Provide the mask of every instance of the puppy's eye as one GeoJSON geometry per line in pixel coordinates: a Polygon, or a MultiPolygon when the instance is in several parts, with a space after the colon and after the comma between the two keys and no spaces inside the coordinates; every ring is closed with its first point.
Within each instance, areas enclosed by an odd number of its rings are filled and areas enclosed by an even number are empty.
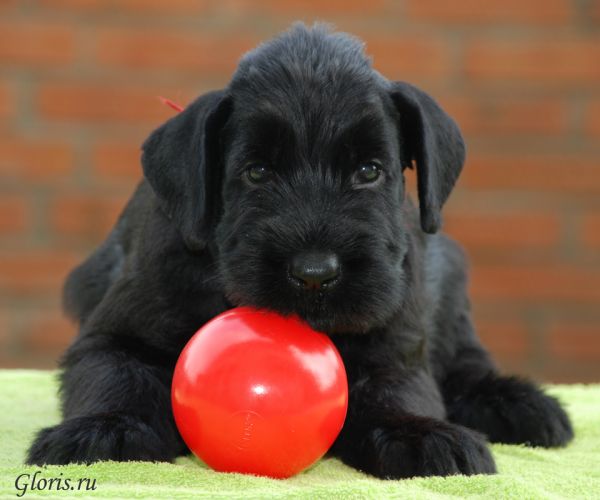
{"type": "Polygon", "coordinates": [[[370,161],[360,165],[353,175],[352,180],[353,184],[357,185],[366,184],[371,184],[376,182],[380,178],[382,174],[382,170],[380,164],[374,161],[370,161]]]}
{"type": "Polygon", "coordinates": [[[272,175],[272,171],[266,165],[262,164],[253,164],[248,167],[245,172],[245,175],[249,182],[256,184],[264,183],[270,179],[272,175]]]}

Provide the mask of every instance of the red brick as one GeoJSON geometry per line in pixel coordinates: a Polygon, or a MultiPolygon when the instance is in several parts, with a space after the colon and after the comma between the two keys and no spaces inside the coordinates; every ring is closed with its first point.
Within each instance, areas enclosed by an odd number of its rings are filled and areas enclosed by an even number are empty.
{"type": "Polygon", "coordinates": [[[96,144],[92,151],[92,160],[94,173],[99,179],[126,182],[133,182],[141,179],[142,175],[142,170],[140,162],[141,152],[140,144],[138,144],[133,141],[127,142],[107,142],[96,144]]]}
{"type": "Polygon", "coordinates": [[[28,227],[30,212],[29,207],[23,196],[7,195],[1,195],[0,200],[0,236],[12,236],[23,232],[28,227]]]}
{"type": "Polygon", "coordinates": [[[570,20],[573,13],[572,3],[567,0],[487,0],[483,3],[479,0],[455,0],[451,2],[445,2],[437,0],[408,0],[406,7],[406,13],[412,19],[429,22],[476,24],[488,24],[511,23],[539,25],[553,25],[562,24],[570,20]]]}
{"type": "Polygon", "coordinates": [[[412,37],[396,36],[376,36],[363,37],[367,41],[366,48],[367,54],[373,57],[373,66],[390,79],[412,79],[442,77],[446,76],[452,71],[452,59],[447,47],[441,40],[412,37]]]}
{"type": "Polygon", "coordinates": [[[549,304],[555,301],[564,302],[596,304],[600,301],[600,270],[562,264],[548,266],[538,265],[517,265],[473,266],[471,273],[471,290],[475,301],[480,300],[503,300],[511,302],[526,301],[549,304]]]}
{"type": "Polygon", "coordinates": [[[221,3],[231,10],[235,11],[239,14],[253,14],[257,13],[282,14],[299,16],[305,18],[308,16],[324,16],[358,14],[362,16],[375,14],[383,9],[386,3],[384,0],[373,0],[366,2],[363,0],[330,0],[326,2],[299,0],[257,0],[250,2],[243,0],[225,0],[221,3]]]}
{"type": "Polygon", "coordinates": [[[133,14],[138,15],[159,14],[163,15],[198,14],[205,12],[213,3],[209,0],[116,0],[112,1],[108,0],[41,0],[39,3],[43,6],[53,10],[60,9],[70,11],[89,12],[96,13],[102,11],[123,14],[133,14]]]}
{"type": "Polygon", "coordinates": [[[204,76],[206,72],[220,72],[228,75],[234,71],[241,56],[256,45],[260,41],[257,37],[236,33],[234,37],[230,34],[184,33],[179,31],[119,29],[109,29],[99,31],[96,52],[97,61],[104,65],[122,68],[148,68],[169,71],[193,71],[204,76]]]}
{"type": "Polygon", "coordinates": [[[0,1],[0,12],[4,12],[12,10],[14,10],[17,5],[18,5],[18,1],[16,0],[4,0],[0,1]]]}
{"type": "Polygon", "coordinates": [[[586,112],[587,113],[586,122],[586,130],[590,135],[600,139],[600,100],[596,100],[588,104],[586,112]]]}
{"type": "Polygon", "coordinates": [[[0,251],[0,290],[15,297],[29,296],[49,293],[56,294],[60,293],[61,286],[67,274],[80,259],[71,252],[63,252],[45,249],[29,250],[12,251],[4,250],[0,251]]]}
{"type": "Polygon", "coordinates": [[[583,229],[582,239],[585,244],[590,247],[596,249],[600,249],[600,213],[589,213],[584,216],[583,223],[582,225],[583,229]]]}
{"type": "Polygon", "coordinates": [[[533,134],[557,136],[566,132],[568,125],[568,111],[566,102],[555,99],[541,98],[514,99],[510,98],[501,98],[483,100],[465,96],[438,99],[443,108],[455,119],[464,133],[470,136],[485,135],[510,135],[533,134]]]}
{"type": "Polygon", "coordinates": [[[501,250],[512,249],[541,249],[549,247],[557,243],[560,235],[560,224],[557,216],[545,213],[480,213],[451,211],[445,218],[444,230],[467,248],[482,247],[501,250]]]}
{"type": "Polygon", "coordinates": [[[73,26],[51,24],[50,22],[20,21],[11,21],[5,20],[0,22],[0,62],[4,65],[9,64],[18,66],[51,67],[68,64],[73,61],[75,52],[75,38],[73,26]]]}
{"type": "Polygon", "coordinates": [[[0,82],[0,119],[5,119],[14,116],[15,108],[15,101],[16,97],[14,93],[12,88],[5,82],[0,82]]]}
{"type": "Polygon", "coordinates": [[[531,348],[527,329],[523,323],[516,320],[501,320],[494,322],[490,320],[484,321],[479,320],[475,324],[475,329],[484,346],[490,351],[493,356],[506,357],[515,360],[515,358],[525,358],[530,353],[531,348]]]}
{"type": "Polygon", "coordinates": [[[590,8],[590,17],[595,21],[600,24],[600,2],[597,0],[595,0],[591,3],[590,8]]]}
{"type": "Polygon", "coordinates": [[[53,358],[49,356],[32,356],[31,353],[8,354],[0,351],[0,367],[7,369],[47,369],[45,370],[55,369],[57,364],[57,357],[53,358]]]}
{"type": "Polygon", "coordinates": [[[141,14],[155,13],[168,14],[197,14],[205,12],[211,8],[215,3],[210,0],[116,0],[116,6],[121,11],[126,11],[141,14]]]}
{"type": "Polygon", "coordinates": [[[53,10],[57,10],[61,9],[71,11],[94,11],[107,9],[109,10],[113,9],[113,2],[106,0],[38,0],[38,5],[49,8],[53,10]]]}
{"type": "Polygon", "coordinates": [[[11,342],[11,332],[9,326],[9,315],[7,309],[0,308],[0,351],[5,351],[11,342]]]}
{"type": "Polygon", "coordinates": [[[59,354],[66,349],[73,339],[76,333],[76,328],[75,324],[68,320],[60,311],[48,311],[36,312],[28,317],[21,333],[21,347],[30,352],[34,352],[54,354],[59,354]]]}
{"type": "MultiPolygon", "coordinates": [[[[120,122],[133,123],[152,123],[157,124],[173,116],[173,110],[160,103],[157,96],[164,95],[174,98],[182,94],[178,90],[159,88],[152,90],[146,86],[122,85],[118,86],[97,84],[69,83],[58,83],[41,86],[37,95],[36,103],[41,113],[45,118],[55,120],[100,123],[120,122]]],[[[188,99],[179,99],[179,102],[185,103],[191,101],[192,94],[188,92],[188,99]]]]}
{"type": "Polygon", "coordinates": [[[600,326],[598,323],[592,324],[568,323],[553,324],[548,333],[549,339],[548,346],[551,354],[559,358],[580,361],[595,361],[600,363],[600,326]]]}
{"type": "Polygon", "coordinates": [[[471,79],[498,83],[514,81],[521,85],[534,84],[546,87],[575,84],[592,87],[597,85],[600,79],[600,38],[590,36],[586,38],[565,38],[514,40],[516,39],[491,40],[485,39],[473,40],[466,51],[465,71],[471,79]]]}
{"type": "Polygon", "coordinates": [[[80,237],[90,237],[95,239],[105,236],[115,224],[127,201],[127,196],[119,197],[112,195],[105,196],[84,194],[75,195],[63,195],[53,202],[50,208],[49,216],[52,227],[56,233],[63,236],[80,237]]]}
{"type": "Polygon", "coordinates": [[[466,167],[461,177],[461,186],[474,189],[497,190],[523,190],[547,192],[558,194],[576,195],[584,193],[600,193],[600,171],[598,160],[592,155],[536,154],[524,154],[508,156],[504,154],[474,154],[468,156],[466,167]]]}
{"type": "Polygon", "coordinates": [[[58,142],[42,140],[24,139],[16,137],[0,137],[0,180],[16,179],[33,183],[53,181],[59,178],[67,176],[73,171],[74,163],[74,155],[72,146],[63,142],[58,142]]]}
{"type": "Polygon", "coordinates": [[[574,362],[565,362],[555,358],[549,359],[540,375],[535,378],[546,383],[567,384],[594,384],[598,383],[598,362],[584,362],[580,361],[574,362]]]}

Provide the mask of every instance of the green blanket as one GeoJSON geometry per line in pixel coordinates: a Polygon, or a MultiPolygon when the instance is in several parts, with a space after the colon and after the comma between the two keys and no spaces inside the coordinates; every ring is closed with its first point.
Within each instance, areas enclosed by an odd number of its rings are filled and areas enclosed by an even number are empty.
{"type": "Polygon", "coordinates": [[[131,462],[127,463],[103,462],[89,466],[75,465],[67,466],[33,467],[22,465],[26,450],[35,430],[58,421],[55,373],[47,372],[14,370],[0,372],[0,498],[14,498],[25,489],[25,498],[42,495],[58,498],[244,498],[374,498],[456,498],[468,497],[489,499],[502,498],[600,498],[600,386],[554,386],[547,389],[565,404],[574,421],[576,440],[565,449],[549,450],[495,444],[492,448],[500,473],[488,476],[436,478],[389,481],[378,480],[345,466],[335,459],[324,459],[306,472],[287,480],[274,480],[266,478],[213,472],[191,457],[180,457],[175,464],[131,462]],[[51,491],[32,490],[32,482],[39,488],[55,477],[51,491]],[[56,491],[57,487],[66,488],[66,478],[70,481],[68,490],[56,491]],[[78,479],[88,479],[79,485],[78,479]]]}

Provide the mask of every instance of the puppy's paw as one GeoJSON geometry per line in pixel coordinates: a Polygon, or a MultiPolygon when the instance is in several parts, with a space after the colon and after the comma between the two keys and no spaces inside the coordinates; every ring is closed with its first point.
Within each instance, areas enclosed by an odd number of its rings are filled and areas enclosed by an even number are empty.
{"type": "Polygon", "coordinates": [[[394,479],[421,476],[444,476],[458,474],[472,475],[477,474],[488,474],[496,472],[494,461],[483,436],[464,427],[433,419],[421,417],[404,418],[397,426],[373,430],[370,437],[375,452],[371,470],[366,471],[382,478],[394,479]]]}
{"type": "Polygon", "coordinates": [[[511,444],[524,444],[532,446],[552,447],[565,446],[573,437],[573,430],[568,416],[555,398],[547,395],[539,388],[530,382],[513,377],[502,377],[490,375],[479,382],[448,407],[449,419],[482,432],[487,435],[490,441],[511,444]]]}
{"type": "Polygon", "coordinates": [[[134,416],[115,413],[80,417],[68,419],[56,426],[43,429],[38,433],[28,452],[26,463],[38,465],[49,464],[88,463],[103,460],[129,461],[133,460],[152,461],[170,461],[174,455],[161,437],[149,426],[134,416]]]}

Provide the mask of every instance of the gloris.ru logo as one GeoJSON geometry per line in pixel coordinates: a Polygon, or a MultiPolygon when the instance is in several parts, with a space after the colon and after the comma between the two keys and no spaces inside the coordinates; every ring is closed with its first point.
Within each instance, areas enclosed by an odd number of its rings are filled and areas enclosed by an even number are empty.
{"type": "Polygon", "coordinates": [[[91,491],[96,490],[96,479],[82,478],[78,479],[66,478],[62,477],[64,473],[60,473],[58,477],[40,477],[41,471],[37,470],[33,474],[27,473],[20,474],[15,481],[15,487],[17,491],[16,497],[21,497],[29,491],[91,491]]]}

